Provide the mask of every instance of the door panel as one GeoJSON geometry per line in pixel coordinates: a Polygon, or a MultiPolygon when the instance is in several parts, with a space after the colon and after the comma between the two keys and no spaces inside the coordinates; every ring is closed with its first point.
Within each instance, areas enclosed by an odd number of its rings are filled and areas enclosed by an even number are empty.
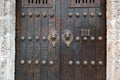
{"type": "Polygon", "coordinates": [[[17,0],[17,8],[16,12],[17,12],[16,18],[17,16],[16,33],[16,74],[15,79],[18,80],[54,80],[52,79],[59,80],[106,80],[106,7],[105,9],[106,1],[104,0],[17,0]]]}
{"type": "MultiPolygon", "coordinates": [[[[64,41],[61,39],[61,80],[74,80],[74,67],[72,66],[73,64],[73,44],[74,43],[70,44],[69,49],[67,46],[65,42],[66,41],[64,41]]],[[[66,34],[64,33],[68,31],[67,30],[71,31],[72,35],[73,33],[73,28],[74,22],[73,24],[74,20],[69,18],[68,15],[68,11],[70,11],[67,9],[67,5],[66,0],[61,0],[61,38],[62,38],[66,38],[62,36],[66,34]]],[[[69,12],[73,12],[73,10],[70,10],[71,11],[69,12]]]]}

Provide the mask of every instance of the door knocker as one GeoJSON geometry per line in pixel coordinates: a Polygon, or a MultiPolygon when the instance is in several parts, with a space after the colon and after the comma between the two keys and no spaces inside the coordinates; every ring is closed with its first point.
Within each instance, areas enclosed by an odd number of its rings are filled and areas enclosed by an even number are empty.
{"type": "Polygon", "coordinates": [[[62,40],[63,40],[67,47],[70,47],[70,45],[73,40],[73,35],[71,31],[69,30],[65,30],[62,36],[62,40]]]}
{"type": "Polygon", "coordinates": [[[54,32],[50,32],[48,36],[49,43],[50,42],[53,46],[54,47],[55,47],[59,39],[59,35],[58,35],[57,31],[52,31],[54,32]]]}

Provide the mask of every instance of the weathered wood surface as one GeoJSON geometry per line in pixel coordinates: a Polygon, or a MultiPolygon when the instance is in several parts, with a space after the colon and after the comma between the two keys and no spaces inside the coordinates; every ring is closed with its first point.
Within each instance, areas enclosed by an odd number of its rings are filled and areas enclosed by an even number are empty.
{"type": "Polygon", "coordinates": [[[49,0],[43,0],[42,4],[39,6],[38,2],[34,2],[37,0],[33,0],[33,1],[32,5],[30,2],[29,5],[26,1],[22,3],[18,0],[16,1],[18,2],[17,9],[17,35],[16,44],[17,42],[16,49],[17,53],[16,54],[16,80],[54,80],[52,79],[59,80],[105,80],[106,76],[106,48],[105,50],[106,42],[106,20],[105,16],[106,16],[105,0],[94,2],[89,3],[83,2],[80,3],[80,0],[75,0],[79,3],[77,3],[73,0],[53,0],[52,2],[49,0]],[[62,36],[65,30],[70,30],[73,36],[73,40],[70,45],[68,48],[65,43],[62,39],[62,36]],[[55,31],[57,31],[59,38],[55,48],[52,44],[51,44],[47,37],[48,37],[49,33],[55,31]],[[88,30],[90,31],[90,35],[85,36],[87,35],[82,34],[82,30],[88,30]],[[24,65],[20,63],[21,59],[25,61],[24,65]],[[98,12],[102,12],[102,16],[98,16],[98,12]],[[25,15],[23,18],[20,13],[24,13],[25,15]],[[101,60],[103,63],[103,65],[98,64],[101,60]],[[94,65],[91,64],[92,61],[96,61],[94,65]],[[24,35],[25,39],[26,40],[21,40],[21,39],[24,35]],[[79,41],[76,40],[76,37],[80,37],[79,41]],[[80,61],[79,65],[76,64],[76,61],[80,61]],[[86,11],[87,15],[83,17],[83,15],[86,11]],[[31,60],[31,64],[27,64],[29,60],[31,60]],[[53,61],[53,65],[49,65],[51,61],[53,61]],[[33,13],[31,17],[27,14],[33,13]],[[87,65],[85,65],[84,61],[87,61],[87,65]],[[36,16],[37,13],[41,14],[39,15],[41,16],[36,16]],[[73,14],[71,15],[73,16],[68,16],[69,13],[73,14]],[[101,36],[102,40],[97,39],[101,36]],[[91,13],[95,13],[94,14],[92,18],[91,13]],[[34,62],[38,61],[39,63],[37,64],[34,62]],[[30,36],[33,39],[29,40],[30,36]],[[72,65],[69,64],[69,62],[72,62],[72,65]],[[48,6],[50,2],[51,6],[48,6]],[[51,14],[55,14],[52,17],[51,14]],[[86,38],[87,36],[87,40],[83,40],[86,38]],[[45,64],[43,64],[43,61],[45,61],[45,64]],[[45,39],[43,41],[43,38],[47,38],[45,39]],[[79,15],[77,14],[75,13],[79,13],[79,15]],[[38,36],[38,41],[37,39],[38,36]]]}

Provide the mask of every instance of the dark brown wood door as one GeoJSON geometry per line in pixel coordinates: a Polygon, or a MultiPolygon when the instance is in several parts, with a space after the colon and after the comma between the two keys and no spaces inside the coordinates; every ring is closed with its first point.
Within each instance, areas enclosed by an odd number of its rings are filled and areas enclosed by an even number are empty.
{"type": "Polygon", "coordinates": [[[16,19],[17,24],[16,25],[16,55],[15,80],[106,80],[106,0],[17,0],[16,19]]]}

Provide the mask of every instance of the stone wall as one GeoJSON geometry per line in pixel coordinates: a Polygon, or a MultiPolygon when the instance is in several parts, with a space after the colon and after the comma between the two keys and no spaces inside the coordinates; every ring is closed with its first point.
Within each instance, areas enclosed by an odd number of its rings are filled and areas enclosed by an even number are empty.
{"type": "MultiPolygon", "coordinates": [[[[15,52],[15,4],[16,6],[15,0],[0,0],[0,80],[14,80],[14,74],[15,52]]],[[[120,80],[120,0],[107,0],[107,32],[107,64],[107,71],[106,76],[107,74],[107,80],[120,80]]]]}
{"type": "Polygon", "coordinates": [[[0,80],[14,80],[14,66],[15,58],[14,60],[15,56],[15,0],[0,0],[0,80]]]}
{"type": "Polygon", "coordinates": [[[107,80],[120,80],[120,0],[108,0],[107,3],[107,80]]]}

